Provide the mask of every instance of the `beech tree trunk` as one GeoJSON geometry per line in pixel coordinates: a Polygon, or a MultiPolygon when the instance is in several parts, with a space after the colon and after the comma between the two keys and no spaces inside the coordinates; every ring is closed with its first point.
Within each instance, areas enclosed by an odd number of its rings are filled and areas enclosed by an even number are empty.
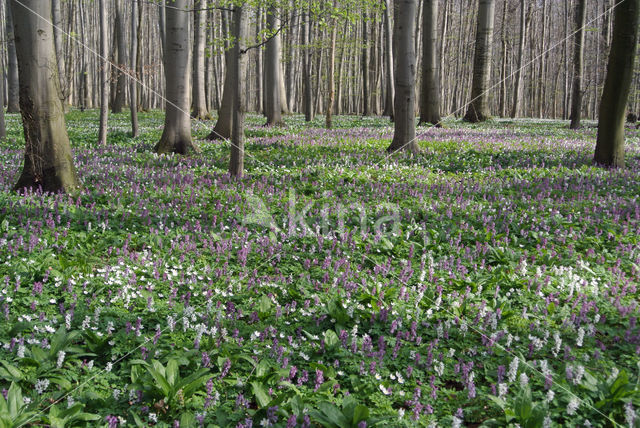
{"type": "Polygon", "coordinates": [[[279,29],[278,9],[274,6],[270,6],[267,11],[267,27],[268,33],[273,37],[267,42],[264,61],[266,82],[265,89],[266,100],[265,111],[267,120],[266,125],[271,126],[279,126],[284,125],[282,117],[282,93],[280,72],[281,74],[280,54],[281,50],[280,45],[280,38],[279,34],[274,35],[279,29]]]}
{"type": "Polygon", "coordinates": [[[116,0],[116,31],[117,59],[118,66],[116,70],[117,79],[115,87],[114,101],[112,107],[112,113],[121,113],[125,103],[127,80],[127,75],[121,70],[126,70],[128,62],[128,57],[124,13],[124,7],[121,0],[116,0]]]}
{"type": "Polygon", "coordinates": [[[209,118],[209,113],[207,109],[205,87],[205,53],[206,17],[208,2],[207,0],[198,0],[195,4],[194,40],[193,65],[193,105],[192,114],[194,118],[201,119],[209,118]]]}
{"type": "Polygon", "coordinates": [[[391,0],[383,0],[385,5],[384,14],[384,63],[385,67],[386,87],[385,105],[383,113],[384,116],[389,116],[392,121],[394,120],[394,110],[393,105],[395,96],[394,95],[394,70],[393,49],[392,36],[391,13],[391,0]]]}
{"type": "Polygon", "coordinates": [[[66,127],[63,107],[59,95],[59,81],[57,77],[57,65],[51,21],[51,2],[39,0],[10,0],[10,7],[14,20],[16,50],[20,76],[20,85],[19,94],[25,140],[24,166],[15,188],[17,190],[28,188],[40,188],[45,191],[54,192],[63,191],[68,192],[78,189],[80,185],[74,165],[66,127]]]}
{"type": "Polygon", "coordinates": [[[438,4],[439,0],[424,0],[423,13],[423,24],[422,33],[423,39],[422,48],[423,52],[422,65],[421,99],[420,108],[420,123],[429,123],[440,127],[440,88],[438,68],[437,49],[438,11],[438,4]]]}
{"type": "Polygon", "coordinates": [[[189,0],[168,0],[166,11],[166,24],[165,33],[166,41],[164,55],[166,95],[166,109],[164,130],[160,140],[155,147],[156,153],[176,153],[184,155],[196,149],[191,137],[191,124],[189,110],[191,103],[191,84],[190,80],[191,68],[190,29],[189,0]]]}
{"type": "MultiPolygon", "coordinates": [[[[213,130],[206,138],[208,140],[216,140],[221,139],[226,140],[231,138],[233,122],[233,107],[234,101],[233,94],[234,76],[236,76],[233,67],[234,62],[232,57],[233,53],[229,47],[227,42],[225,42],[225,64],[226,66],[223,87],[223,94],[221,104],[218,113],[218,118],[213,130]]],[[[228,18],[227,11],[223,10],[221,14],[222,18],[222,27],[225,40],[229,39],[228,18]]]]}
{"type": "MultiPolygon", "coordinates": [[[[229,169],[230,175],[237,178],[242,178],[244,171],[244,116],[247,109],[247,101],[244,96],[245,90],[245,79],[241,78],[234,79],[233,94],[235,107],[233,113],[233,126],[231,150],[229,169]]],[[[248,31],[246,6],[237,6],[234,10],[234,28],[233,32],[235,40],[235,44],[233,48],[232,60],[234,63],[233,69],[238,71],[236,76],[245,76],[247,65],[246,37],[248,31]]]]}
{"type": "Polygon", "coordinates": [[[100,53],[101,57],[100,66],[101,95],[100,118],[98,144],[106,145],[107,141],[107,132],[109,108],[109,85],[110,65],[108,57],[107,9],[106,0],[100,0],[99,5],[100,27],[100,53]]]}
{"type": "Polygon", "coordinates": [[[625,167],[624,153],[625,131],[624,126],[628,100],[633,77],[635,57],[638,41],[638,29],[640,25],[640,0],[621,0],[615,11],[613,33],[605,83],[599,110],[599,120],[597,142],[594,157],[594,163],[609,167],[625,167]]]}
{"type": "Polygon", "coordinates": [[[526,31],[527,27],[526,22],[526,0],[521,0],[520,9],[520,29],[518,53],[515,75],[513,102],[511,114],[511,118],[515,118],[519,114],[520,108],[520,94],[522,74],[522,67],[524,55],[526,31]]]}
{"type": "Polygon", "coordinates": [[[369,72],[368,68],[369,58],[368,52],[369,46],[368,47],[369,40],[367,28],[367,17],[366,13],[363,13],[362,26],[363,39],[362,52],[362,61],[361,65],[362,75],[362,83],[363,93],[362,91],[363,99],[362,98],[363,106],[363,116],[370,116],[369,84],[369,72]]]}
{"type": "Polygon", "coordinates": [[[571,112],[571,120],[570,129],[579,129],[581,120],[582,92],[582,81],[583,59],[585,32],[586,10],[586,0],[576,0],[575,21],[574,49],[573,74],[571,112]]]}
{"type": "Polygon", "coordinates": [[[491,73],[491,61],[493,38],[495,0],[479,0],[474,60],[471,99],[465,116],[465,120],[473,123],[484,121],[489,118],[488,91],[491,73]]]}
{"type": "Polygon", "coordinates": [[[407,150],[413,153],[418,153],[418,146],[415,140],[415,90],[416,68],[415,32],[416,22],[417,0],[396,0],[394,27],[394,38],[397,42],[395,86],[395,125],[393,141],[386,151],[393,153],[402,150],[407,150]]]}
{"type": "MultiPolygon", "coordinates": [[[[331,35],[328,70],[328,92],[327,107],[325,122],[327,130],[332,128],[332,118],[335,93],[335,54],[337,30],[337,23],[334,17],[331,24],[331,35]]],[[[336,7],[335,0],[334,0],[333,7],[334,9],[336,7]]]]}
{"type": "Polygon", "coordinates": [[[140,77],[136,75],[137,52],[138,50],[137,23],[137,17],[138,7],[137,0],[131,0],[131,36],[132,40],[131,45],[131,54],[130,71],[134,76],[136,78],[129,78],[130,84],[130,107],[132,130],[132,137],[135,138],[138,136],[139,132],[137,101],[137,79],[140,77]]]}
{"type": "Polygon", "coordinates": [[[303,15],[303,26],[302,30],[303,42],[302,62],[303,86],[303,106],[305,117],[305,121],[309,122],[313,120],[312,91],[311,66],[311,61],[309,51],[309,38],[310,26],[309,24],[310,14],[309,10],[306,10],[303,15]]]}
{"type": "Polygon", "coordinates": [[[65,58],[63,46],[62,23],[60,4],[60,0],[52,0],[52,21],[54,33],[54,46],[56,51],[58,68],[58,76],[60,84],[60,95],[64,109],[67,109],[67,100],[69,96],[69,83],[65,73],[65,58]]]}
{"type": "Polygon", "coordinates": [[[16,113],[20,112],[19,92],[19,77],[18,64],[14,34],[14,26],[12,8],[7,6],[6,11],[6,30],[7,52],[8,59],[7,68],[8,91],[7,92],[8,99],[7,112],[10,113],[16,113]]]}

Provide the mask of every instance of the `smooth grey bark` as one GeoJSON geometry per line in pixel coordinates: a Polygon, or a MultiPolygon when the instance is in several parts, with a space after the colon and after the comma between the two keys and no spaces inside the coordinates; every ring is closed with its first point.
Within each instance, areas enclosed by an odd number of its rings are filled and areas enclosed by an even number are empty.
{"type": "MultiPolygon", "coordinates": [[[[327,129],[332,129],[332,118],[334,105],[335,91],[335,55],[337,31],[337,23],[334,16],[331,23],[331,35],[328,70],[328,96],[326,109],[325,125],[327,129]]],[[[334,10],[336,6],[336,1],[334,0],[333,6],[334,10]]]]}
{"type": "MultiPolygon", "coordinates": [[[[158,25],[162,50],[161,54],[164,62],[166,47],[166,4],[165,0],[160,0],[158,6],[159,18],[158,25]]],[[[172,0],[167,0],[172,6],[172,0]]],[[[142,13],[139,18],[142,19],[142,13]]]]}
{"type": "Polygon", "coordinates": [[[491,63],[494,23],[495,0],[479,0],[475,47],[471,98],[464,120],[474,123],[483,121],[489,119],[488,91],[491,74],[491,63]]]}
{"type": "Polygon", "coordinates": [[[233,67],[234,62],[232,56],[233,54],[228,44],[229,34],[228,18],[227,11],[221,11],[223,34],[225,41],[225,62],[226,66],[223,87],[223,94],[221,104],[218,113],[218,118],[213,130],[205,139],[216,140],[221,139],[226,140],[232,137],[233,115],[233,107],[234,103],[233,94],[234,76],[236,76],[233,67]]]}
{"type": "Polygon", "coordinates": [[[51,0],[52,6],[52,20],[54,35],[54,45],[57,57],[58,70],[58,74],[60,85],[60,96],[62,101],[63,107],[67,108],[67,100],[69,96],[69,83],[65,73],[66,68],[65,65],[65,58],[63,46],[63,35],[61,11],[60,4],[60,0],[51,0]]]}
{"type": "Polygon", "coordinates": [[[107,140],[107,131],[109,108],[109,82],[110,64],[108,58],[108,36],[107,27],[107,0],[99,0],[100,37],[100,56],[101,54],[100,67],[101,97],[100,116],[98,143],[106,146],[107,140]]]}
{"type": "Polygon", "coordinates": [[[406,150],[414,153],[418,153],[418,146],[415,140],[415,97],[416,63],[415,36],[417,0],[396,0],[394,27],[394,38],[397,44],[396,49],[395,102],[394,108],[395,112],[395,121],[394,136],[391,144],[388,148],[387,152],[396,152],[402,150],[406,150]]]}
{"type": "MultiPolygon", "coordinates": [[[[20,112],[19,92],[19,77],[18,64],[14,34],[14,26],[12,8],[7,6],[6,11],[6,36],[8,63],[7,64],[7,78],[8,84],[7,95],[8,99],[7,110],[8,113],[16,113],[20,112]]],[[[7,0],[9,3],[11,0],[7,0]]]]}
{"type": "Polygon", "coordinates": [[[266,83],[265,88],[265,113],[267,121],[265,125],[274,126],[279,126],[284,125],[282,117],[282,107],[283,105],[281,84],[280,43],[280,38],[279,34],[273,35],[279,28],[278,9],[274,6],[270,6],[267,11],[267,27],[268,33],[272,36],[266,45],[265,56],[264,60],[266,83]]]}
{"type": "MultiPolygon", "coordinates": [[[[131,0],[131,55],[130,70],[135,76],[135,71],[137,60],[138,41],[137,32],[137,13],[138,9],[137,0],[131,0]]],[[[139,135],[139,128],[137,110],[137,83],[138,75],[134,78],[130,78],[130,108],[132,131],[132,137],[135,138],[139,135]]]]}
{"type": "Polygon", "coordinates": [[[158,153],[176,153],[184,155],[196,149],[191,136],[191,121],[189,111],[191,103],[191,84],[190,80],[191,68],[190,29],[189,0],[168,0],[166,11],[166,27],[165,32],[166,42],[164,54],[166,98],[166,113],[163,133],[154,150],[158,153]]]}
{"type": "Polygon", "coordinates": [[[583,93],[582,88],[583,59],[584,53],[585,27],[586,17],[586,0],[576,0],[575,19],[574,51],[573,66],[573,74],[571,106],[571,120],[570,129],[577,129],[580,127],[581,117],[582,97],[583,93]]]}
{"type": "Polygon", "coordinates": [[[422,48],[423,52],[422,65],[421,97],[420,104],[420,123],[427,123],[440,126],[440,86],[438,69],[437,46],[438,0],[424,0],[423,13],[423,24],[422,33],[423,39],[422,48]]]}
{"type": "Polygon", "coordinates": [[[193,72],[192,117],[199,119],[204,119],[209,117],[209,113],[207,109],[205,87],[205,51],[206,17],[208,5],[208,0],[198,0],[195,5],[194,33],[193,72]]]}
{"type": "Polygon", "coordinates": [[[628,100],[633,77],[635,57],[638,41],[638,29],[640,25],[640,0],[621,0],[615,10],[612,40],[604,89],[599,110],[599,119],[597,141],[594,157],[594,163],[610,167],[625,167],[624,153],[625,131],[624,126],[628,100]]]}
{"type": "Polygon", "coordinates": [[[305,121],[309,122],[313,120],[312,91],[311,66],[311,62],[309,50],[309,39],[310,27],[309,23],[310,13],[308,9],[303,14],[302,42],[303,46],[302,58],[303,90],[303,108],[305,116],[305,121]]]}
{"type": "Polygon", "coordinates": [[[511,118],[515,118],[519,114],[520,108],[520,94],[522,75],[522,69],[525,47],[525,41],[527,28],[526,21],[526,0],[521,0],[520,5],[520,30],[517,63],[515,73],[515,80],[514,87],[513,102],[511,114],[511,118]]]}
{"type": "Polygon", "coordinates": [[[24,166],[15,188],[17,190],[28,188],[40,188],[45,191],[53,192],[64,191],[68,192],[78,189],[80,185],[74,165],[66,127],[63,107],[59,95],[59,82],[57,74],[57,65],[51,21],[51,5],[50,1],[34,0],[10,0],[10,6],[14,19],[14,28],[17,58],[20,76],[20,85],[19,94],[25,140],[24,166]],[[42,20],[39,16],[47,18],[42,20]]]}
{"type": "Polygon", "coordinates": [[[363,116],[370,116],[369,82],[369,71],[368,67],[369,59],[369,52],[368,54],[369,46],[369,37],[367,27],[367,20],[368,18],[366,12],[363,12],[362,25],[363,42],[361,50],[362,59],[361,66],[362,76],[363,116]]]}
{"type": "Polygon", "coordinates": [[[6,127],[5,114],[3,102],[4,98],[4,86],[1,82],[0,85],[0,140],[4,140],[6,137],[6,127]]]}
{"type": "Polygon", "coordinates": [[[116,79],[114,99],[112,107],[112,113],[121,113],[125,103],[127,80],[127,76],[123,70],[127,70],[128,58],[124,12],[124,7],[121,0],[116,0],[115,4],[116,8],[116,34],[117,58],[116,79]]]}
{"type": "Polygon", "coordinates": [[[384,61],[386,82],[385,103],[383,114],[385,116],[389,116],[391,120],[394,120],[394,110],[393,105],[395,96],[394,93],[394,69],[393,50],[392,35],[391,12],[391,0],[383,0],[385,6],[383,14],[384,14],[384,61]]]}
{"type": "MultiPolygon", "coordinates": [[[[229,172],[232,177],[242,178],[244,173],[244,159],[245,155],[244,148],[244,119],[247,108],[247,101],[245,98],[245,79],[238,78],[234,80],[233,93],[235,107],[233,113],[233,125],[229,172]]],[[[237,76],[244,76],[247,68],[247,60],[248,54],[246,50],[246,39],[248,31],[248,23],[246,6],[238,6],[234,8],[233,32],[235,40],[235,44],[233,48],[232,60],[234,63],[233,68],[238,71],[237,76]]]]}

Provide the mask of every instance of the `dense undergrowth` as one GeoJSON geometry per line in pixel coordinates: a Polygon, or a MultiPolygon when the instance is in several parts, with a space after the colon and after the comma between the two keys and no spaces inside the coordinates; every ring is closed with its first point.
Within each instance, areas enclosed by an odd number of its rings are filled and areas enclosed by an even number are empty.
{"type": "MultiPolygon", "coordinates": [[[[199,142],[201,153],[187,158],[154,155],[150,150],[161,134],[162,113],[141,114],[142,137],[129,138],[126,115],[112,115],[108,146],[96,146],[97,112],[71,112],[68,127],[84,192],[72,195],[15,194],[10,191],[21,166],[23,142],[18,116],[8,116],[9,138],[0,144],[0,383],[0,425],[7,426],[35,423],[57,426],[324,426],[328,427],[493,426],[640,426],[640,329],[638,325],[640,269],[640,133],[629,129],[627,169],[611,171],[590,166],[596,131],[594,126],[575,132],[553,121],[499,121],[475,127],[450,120],[442,129],[418,128],[421,155],[385,155],[393,131],[386,119],[338,117],[334,131],[321,130],[321,119],[308,126],[299,116],[287,118],[288,128],[261,128],[261,117],[249,117],[245,179],[237,183],[226,174],[229,148],[225,142],[199,142]]],[[[205,137],[213,123],[194,123],[194,137],[205,137]]]]}

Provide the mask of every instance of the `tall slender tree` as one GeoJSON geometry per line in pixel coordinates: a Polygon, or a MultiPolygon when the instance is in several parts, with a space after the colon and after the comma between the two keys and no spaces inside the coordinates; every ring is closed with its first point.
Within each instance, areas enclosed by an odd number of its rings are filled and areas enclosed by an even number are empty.
{"type": "Polygon", "coordinates": [[[138,77],[136,73],[137,53],[139,41],[137,35],[137,24],[138,0],[131,0],[131,39],[130,71],[136,78],[129,78],[130,84],[130,109],[132,129],[132,137],[136,138],[139,132],[138,115],[137,116],[138,111],[137,84],[138,77]]]}
{"type": "MultiPolygon", "coordinates": [[[[11,7],[6,7],[6,31],[7,53],[8,58],[7,69],[8,102],[7,109],[7,113],[16,113],[20,112],[19,97],[19,77],[18,64],[15,40],[13,16],[12,9],[11,7]]],[[[9,3],[11,0],[7,0],[9,3]]]]}
{"type": "Polygon", "coordinates": [[[210,140],[227,139],[231,138],[233,119],[233,107],[234,103],[233,88],[234,80],[237,75],[234,71],[234,63],[231,50],[229,44],[230,35],[228,21],[228,11],[222,9],[221,14],[222,27],[225,50],[225,61],[226,67],[223,88],[223,92],[221,104],[218,113],[218,119],[214,128],[206,138],[210,140]]]}
{"type": "Polygon", "coordinates": [[[165,37],[166,41],[164,54],[166,97],[166,108],[164,129],[160,140],[155,147],[156,153],[171,153],[186,154],[196,149],[191,136],[191,123],[189,111],[191,104],[191,84],[190,80],[191,72],[190,25],[190,0],[167,0],[165,37]]]}
{"type": "Polygon", "coordinates": [[[575,22],[573,72],[573,77],[571,97],[571,118],[570,129],[578,129],[581,123],[583,86],[582,83],[584,47],[585,35],[586,11],[586,0],[575,0],[575,22]]]}
{"type": "Polygon", "coordinates": [[[594,163],[610,167],[625,167],[624,149],[625,133],[624,125],[634,68],[635,57],[638,46],[638,33],[640,25],[640,0],[619,0],[615,12],[613,35],[607,69],[605,84],[599,110],[599,120],[597,142],[594,157],[594,163]]]}
{"type": "Polygon", "coordinates": [[[423,54],[422,61],[422,74],[421,89],[420,112],[420,123],[428,123],[439,126],[441,121],[440,112],[440,86],[438,69],[437,46],[438,14],[438,4],[439,0],[424,0],[423,11],[423,24],[422,33],[423,37],[422,50],[423,54]]]}
{"type": "Polygon", "coordinates": [[[394,38],[397,44],[395,86],[395,125],[393,141],[386,151],[393,153],[402,150],[406,150],[414,153],[418,153],[418,146],[415,140],[415,109],[416,51],[416,40],[415,35],[417,4],[417,0],[396,0],[394,27],[394,38]]]}
{"type": "Polygon", "coordinates": [[[467,109],[465,120],[473,123],[483,121],[489,118],[488,90],[490,82],[491,70],[491,62],[493,38],[495,4],[495,0],[479,0],[478,6],[477,28],[476,35],[471,96],[471,100],[467,109]]]}
{"type": "MultiPolygon", "coordinates": [[[[237,178],[242,178],[244,171],[244,117],[247,106],[247,101],[245,98],[245,87],[246,81],[242,78],[238,78],[234,80],[234,87],[233,92],[235,108],[233,114],[233,126],[231,150],[229,169],[230,175],[237,178]]],[[[246,5],[241,5],[234,8],[233,31],[235,41],[234,42],[232,59],[234,63],[233,69],[238,71],[238,76],[245,76],[247,65],[247,57],[246,42],[248,21],[246,5]]]]}
{"type": "Polygon", "coordinates": [[[526,0],[520,0],[520,30],[517,63],[515,73],[515,79],[513,97],[513,102],[511,114],[511,118],[515,118],[519,114],[520,106],[520,90],[523,71],[522,66],[524,57],[526,34],[527,28],[526,21],[526,0]]]}
{"type": "Polygon", "coordinates": [[[20,104],[25,140],[25,150],[23,170],[14,189],[37,188],[52,192],[77,190],[80,185],[74,165],[66,127],[63,107],[59,95],[56,58],[51,21],[51,2],[39,0],[10,0],[10,6],[14,21],[14,29],[16,37],[16,50],[20,76],[20,104]]]}
{"type": "Polygon", "coordinates": [[[127,67],[128,61],[128,56],[126,34],[126,27],[124,7],[122,0],[115,0],[115,7],[116,16],[115,29],[116,27],[115,35],[116,41],[115,45],[117,50],[117,62],[118,66],[115,71],[116,75],[116,79],[114,99],[112,106],[112,113],[121,113],[125,103],[127,81],[127,77],[124,71],[127,67]]]}
{"type": "Polygon", "coordinates": [[[67,101],[69,94],[69,83],[65,73],[65,57],[63,47],[63,34],[61,10],[60,0],[52,0],[52,21],[54,32],[54,44],[56,52],[58,68],[58,74],[60,82],[60,95],[64,108],[67,108],[67,101]]]}
{"type": "Polygon", "coordinates": [[[100,33],[100,71],[101,93],[100,118],[98,142],[103,145],[107,143],[107,132],[109,108],[109,102],[110,64],[108,56],[108,42],[107,19],[107,0],[99,0],[100,33]]]}
{"type": "Polygon", "coordinates": [[[193,63],[193,77],[192,114],[194,118],[203,119],[210,117],[207,109],[205,87],[205,44],[207,19],[206,19],[208,4],[208,0],[197,0],[195,5],[194,32],[193,63]]]}
{"type": "MultiPolygon", "coordinates": [[[[332,16],[330,25],[331,31],[330,46],[328,72],[328,91],[327,108],[325,120],[326,129],[332,129],[332,118],[335,100],[335,54],[337,31],[337,21],[336,17],[332,16]]],[[[336,1],[334,0],[331,12],[331,14],[334,15],[336,6],[336,1]]]]}
{"type": "Polygon", "coordinates": [[[311,63],[309,42],[310,26],[310,10],[308,9],[303,12],[302,45],[303,50],[302,54],[303,94],[303,108],[305,116],[305,121],[309,122],[313,120],[312,92],[311,63]]]}
{"type": "Polygon", "coordinates": [[[278,10],[275,5],[271,5],[267,11],[267,28],[270,38],[266,45],[265,57],[264,61],[266,82],[265,89],[266,94],[265,99],[265,113],[267,120],[266,124],[271,125],[280,126],[284,124],[282,117],[282,108],[283,102],[282,98],[281,77],[281,66],[280,61],[281,45],[279,31],[280,33],[280,20],[278,17],[278,10]]]}
{"type": "Polygon", "coordinates": [[[389,116],[392,121],[394,118],[394,110],[393,106],[394,100],[394,70],[393,49],[392,36],[391,13],[391,0],[383,0],[384,4],[384,57],[385,75],[386,79],[385,84],[386,86],[383,116],[389,116]]]}

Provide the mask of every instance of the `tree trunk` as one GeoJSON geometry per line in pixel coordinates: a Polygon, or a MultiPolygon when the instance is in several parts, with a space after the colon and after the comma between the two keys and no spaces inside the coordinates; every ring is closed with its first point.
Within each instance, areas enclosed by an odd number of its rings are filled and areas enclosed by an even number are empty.
{"type": "MultiPolygon", "coordinates": [[[[328,93],[326,117],[325,123],[327,129],[332,129],[332,118],[334,101],[335,91],[335,53],[337,30],[337,23],[335,17],[333,17],[331,25],[331,35],[328,70],[328,93]]],[[[334,0],[333,8],[336,9],[336,4],[334,0]]]]}
{"type": "Polygon", "coordinates": [[[206,105],[205,80],[205,51],[206,17],[208,5],[208,0],[198,0],[194,6],[197,10],[195,11],[193,61],[193,105],[192,114],[195,119],[204,119],[209,117],[209,113],[206,105]]]}
{"type": "Polygon", "coordinates": [[[50,1],[34,0],[10,0],[11,11],[14,18],[14,27],[20,86],[19,94],[25,138],[25,153],[23,170],[14,189],[37,188],[51,192],[72,191],[81,187],[75,169],[65,122],[63,107],[59,95],[56,58],[51,21],[51,5],[50,1]]]}
{"type": "Polygon", "coordinates": [[[423,40],[422,47],[423,51],[422,66],[421,98],[420,113],[420,123],[429,123],[439,127],[441,118],[440,115],[440,88],[438,68],[437,49],[438,0],[424,0],[423,11],[423,23],[422,34],[423,40]]]}
{"type": "Polygon", "coordinates": [[[394,38],[397,42],[396,49],[395,104],[395,125],[393,141],[386,151],[395,152],[405,149],[413,153],[418,153],[418,146],[415,140],[415,89],[416,69],[415,32],[416,20],[417,0],[396,0],[394,26],[394,38]]]}
{"type": "Polygon", "coordinates": [[[386,94],[385,107],[383,113],[384,116],[389,116],[392,121],[394,120],[394,110],[393,106],[394,100],[394,72],[393,49],[392,37],[391,14],[391,0],[383,0],[385,5],[384,14],[384,40],[385,44],[384,49],[384,59],[386,83],[386,94]]]}
{"type": "Polygon", "coordinates": [[[133,78],[130,77],[130,106],[132,130],[132,137],[135,138],[139,135],[139,128],[137,110],[137,81],[139,77],[135,73],[137,58],[138,43],[137,32],[137,15],[138,9],[137,0],[132,0],[131,4],[132,8],[131,13],[131,59],[130,72],[133,73],[133,78]]]}
{"type": "Polygon", "coordinates": [[[121,113],[123,108],[124,108],[127,82],[127,77],[124,70],[127,70],[128,58],[125,23],[124,11],[124,7],[121,0],[117,0],[115,3],[116,7],[116,29],[117,51],[117,62],[118,66],[115,71],[116,71],[117,79],[115,87],[114,101],[112,107],[112,113],[121,113]]]}
{"type": "Polygon", "coordinates": [[[279,34],[275,34],[279,29],[278,9],[274,6],[270,6],[267,11],[267,30],[269,35],[271,35],[271,39],[267,42],[264,61],[266,81],[265,91],[266,99],[265,113],[267,119],[266,126],[279,126],[284,125],[282,117],[282,91],[280,87],[281,82],[280,75],[281,71],[280,56],[280,39],[279,34]]]}
{"type": "Polygon", "coordinates": [[[511,118],[515,118],[519,114],[520,106],[520,94],[522,74],[522,69],[525,47],[525,40],[527,27],[526,22],[526,0],[521,0],[520,9],[520,29],[518,53],[515,75],[513,102],[511,114],[511,118]]]}
{"type": "Polygon", "coordinates": [[[309,37],[310,27],[309,23],[310,13],[308,9],[304,12],[303,21],[303,26],[302,30],[303,40],[302,66],[303,82],[304,87],[303,96],[303,106],[305,117],[305,121],[309,122],[313,120],[312,93],[312,86],[310,57],[309,37]]]}
{"type": "Polygon", "coordinates": [[[578,129],[580,126],[581,118],[582,96],[582,81],[583,59],[585,32],[586,10],[586,0],[576,0],[575,21],[574,50],[574,59],[573,64],[574,70],[572,88],[571,119],[570,129],[578,129]]]}
{"type": "Polygon", "coordinates": [[[69,93],[69,83],[67,78],[66,80],[65,69],[65,58],[63,46],[62,23],[60,4],[60,0],[52,0],[52,20],[54,35],[54,44],[56,52],[58,68],[58,76],[60,84],[60,95],[63,106],[66,110],[67,106],[69,93]]]}
{"type": "Polygon", "coordinates": [[[18,63],[16,51],[16,46],[14,36],[14,28],[12,8],[8,7],[6,9],[6,30],[7,50],[8,62],[7,66],[8,94],[8,98],[7,113],[16,113],[20,112],[19,90],[19,78],[18,63]]]}
{"type": "Polygon", "coordinates": [[[108,60],[108,41],[107,18],[107,0],[100,0],[99,4],[100,24],[100,53],[101,57],[100,66],[101,88],[101,102],[100,119],[98,141],[99,144],[106,145],[107,141],[107,135],[109,99],[109,86],[110,80],[109,78],[110,64],[108,60]]]}
{"type": "Polygon", "coordinates": [[[479,0],[477,27],[473,72],[471,99],[464,120],[474,123],[483,121],[489,119],[488,91],[491,73],[491,59],[494,19],[495,0],[479,0]]]}
{"type": "Polygon", "coordinates": [[[369,41],[368,39],[367,22],[368,18],[366,12],[363,11],[362,28],[363,39],[362,52],[362,61],[361,66],[363,81],[362,79],[363,95],[363,116],[370,116],[369,89],[369,75],[368,68],[369,58],[368,51],[369,47],[368,45],[369,41]]]}
{"type": "Polygon", "coordinates": [[[503,5],[503,10],[501,24],[501,46],[502,54],[501,58],[500,83],[500,96],[499,105],[500,117],[506,117],[507,101],[506,102],[507,94],[507,75],[506,71],[507,63],[507,48],[506,27],[506,23],[507,1],[503,5]]]}
{"type": "Polygon", "coordinates": [[[634,63],[638,40],[638,28],[640,24],[640,0],[621,0],[615,10],[613,33],[605,83],[599,111],[599,120],[597,141],[594,158],[596,164],[611,167],[625,167],[624,150],[625,132],[624,127],[627,105],[634,69],[634,63]]]}
{"type": "Polygon", "coordinates": [[[232,137],[233,115],[233,102],[234,104],[233,94],[234,76],[236,76],[233,67],[233,54],[226,41],[229,37],[228,12],[223,10],[221,14],[222,20],[223,37],[225,38],[225,76],[223,86],[223,93],[221,105],[218,111],[218,118],[215,126],[211,133],[205,138],[209,140],[216,140],[221,139],[226,140],[232,137]]]}
{"type": "Polygon", "coordinates": [[[196,149],[191,139],[191,126],[189,110],[190,106],[191,87],[190,83],[191,65],[190,32],[189,0],[168,0],[168,6],[166,12],[166,42],[164,54],[166,94],[166,109],[164,129],[162,136],[155,148],[156,153],[176,153],[184,155],[196,149]]]}
{"type": "MultiPolygon", "coordinates": [[[[244,92],[245,80],[241,78],[234,79],[233,92],[235,107],[233,113],[233,126],[231,150],[229,169],[230,175],[237,178],[242,178],[244,171],[244,117],[246,110],[247,101],[244,97],[244,92]]],[[[236,76],[244,76],[246,72],[247,66],[246,38],[247,34],[247,13],[244,6],[239,6],[234,8],[234,28],[233,32],[235,40],[235,44],[233,48],[232,60],[234,63],[233,69],[238,71],[236,76]]]]}

